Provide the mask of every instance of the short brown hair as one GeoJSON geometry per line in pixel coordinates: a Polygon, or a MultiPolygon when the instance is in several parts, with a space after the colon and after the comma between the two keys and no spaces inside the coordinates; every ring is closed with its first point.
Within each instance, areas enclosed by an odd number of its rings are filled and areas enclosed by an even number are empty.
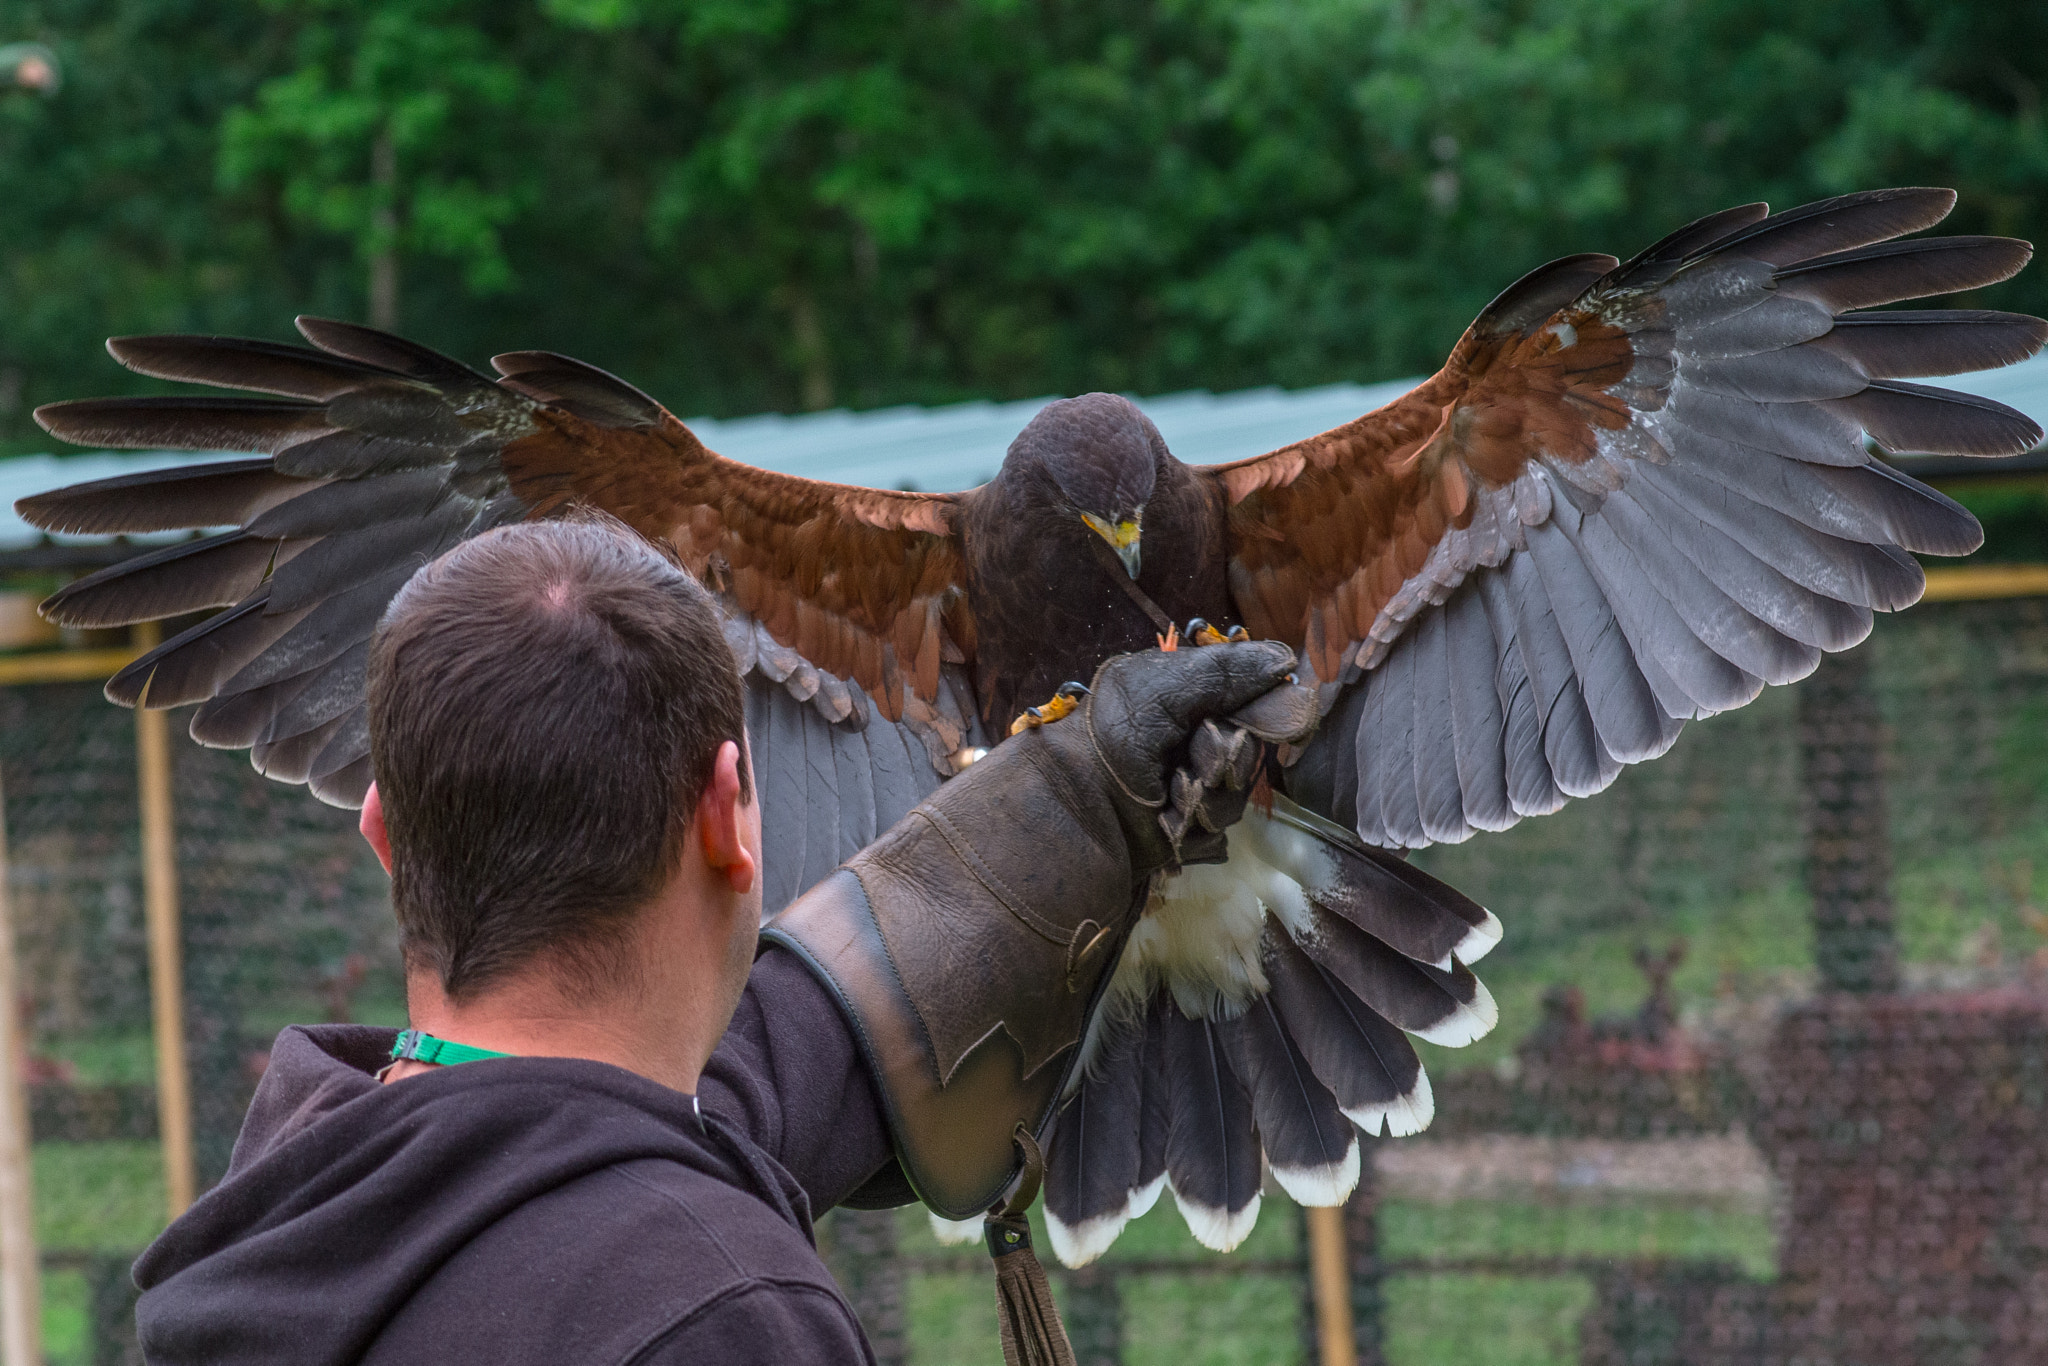
{"type": "Polygon", "coordinates": [[[371,753],[391,844],[393,898],[409,970],[433,970],[452,999],[468,997],[509,970],[545,955],[568,991],[586,996],[631,975],[622,953],[631,916],[679,866],[690,818],[724,741],[741,741],[743,796],[748,795],[742,691],[714,601],[682,566],[611,518],[581,513],[569,519],[502,527],[462,544],[421,569],[393,599],[373,639],[367,668],[371,753]]]}

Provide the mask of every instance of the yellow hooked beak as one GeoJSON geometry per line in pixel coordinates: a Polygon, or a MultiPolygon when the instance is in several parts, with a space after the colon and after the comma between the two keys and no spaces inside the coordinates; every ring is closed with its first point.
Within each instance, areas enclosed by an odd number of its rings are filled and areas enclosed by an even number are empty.
{"type": "Polygon", "coordinates": [[[1132,580],[1138,579],[1141,567],[1141,514],[1136,514],[1113,525],[1101,518],[1089,513],[1081,513],[1082,521],[1114,550],[1132,580]]]}

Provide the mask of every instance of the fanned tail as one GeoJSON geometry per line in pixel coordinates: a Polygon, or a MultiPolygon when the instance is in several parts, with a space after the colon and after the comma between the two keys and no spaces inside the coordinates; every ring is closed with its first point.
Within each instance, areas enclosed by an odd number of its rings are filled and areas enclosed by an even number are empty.
{"type": "Polygon", "coordinates": [[[1337,1205],[1347,1199],[1359,1179],[1361,1152],[1355,1129],[1397,1137],[1420,1132],[1434,1116],[1430,1083],[1408,1034],[1455,1048],[1485,1035],[1498,1017],[1491,996],[1466,965],[1500,941],[1500,923],[1490,912],[1392,854],[1365,846],[1348,832],[1281,797],[1232,829],[1229,862],[1187,869],[1165,881],[1127,948],[1063,1105],[1047,1133],[1046,1202],[1055,1253],[1070,1267],[1095,1259],[1168,1183],[1193,1235],[1206,1246],[1227,1251],[1239,1244],[1255,1223],[1262,1166],[1300,1204],[1337,1205]]]}

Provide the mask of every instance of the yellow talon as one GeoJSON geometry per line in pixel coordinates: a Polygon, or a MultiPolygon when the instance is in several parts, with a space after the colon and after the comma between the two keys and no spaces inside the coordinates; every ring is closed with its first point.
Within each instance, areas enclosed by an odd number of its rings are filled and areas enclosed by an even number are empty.
{"type": "Polygon", "coordinates": [[[1249,632],[1241,625],[1232,625],[1226,634],[1199,616],[1190,620],[1184,637],[1197,646],[1204,646],[1249,641],[1249,632]]]}
{"type": "Polygon", "coordinates": [[[1013,721],[1008,733],[1013,736],[1025,730],[1057,722],[1070,714],[1078,707],[1080,699],[1088,695],[1089,689],[1077,682],[1069,682],[1062,685],[1048,703],[1028,708],[1013,721]]]}

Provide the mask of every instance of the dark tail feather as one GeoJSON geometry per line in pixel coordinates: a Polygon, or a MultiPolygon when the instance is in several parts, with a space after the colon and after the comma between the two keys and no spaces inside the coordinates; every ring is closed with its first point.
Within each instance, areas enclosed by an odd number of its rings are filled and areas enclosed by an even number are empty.
{"type": "Polygon", "coordinates": [[[1250,1096],[1229,1065],[1216,1023],[1188,1018],[1169,1002],[1161,1002],[1170,1116],[1166,1155],[1168,1182],[1191,1232],[1203,1245],[1222,1252],[1235,1248],[1254,1226],[1260,1202],[1261,1165],[1250,1096]]]}
{"type": "Polygon", "coordinates": [[[1313,912],[1313,929],[1299,937],[1300,946],[1355,997],[1403,1030],[1441,1046],[1460,1047],[1486,1035],[1497,1021],[1497,1009],[1491,996],[1469,969],[1455,963],[1449,971],[1406,957],[1338,916],[1313,912]]]}
{"type": "Polygon", "coordinates": [[[1073,1095],[1058,1112],[1045,1146],[1045,1213],[1053,1251],[1069,1267],[1087,1264],[1105,1251],[1131,1217],[1132,1196],[1140,1184],[1145,1065],[1143,1024],[1108,1025],[1102,1047],[1073,1095]]]}
{"type": "Polygon", "coordinates": [[[1298,1204],[1319,1206],[1341,1205],[1358,1183],[1361,1151],[1350,1121],[1343,1113],[1328,1088],[1315,1076],[1301,1049],[1295,1044],[1269,993],[1253,1001],[1239,1019],[1217,1024],[1234,1071],[1250,1093],[1254,1116],[1267,1164],[1276,1180],[1298,1204]]]}
{"type": "Polygon", "coordinates": [[[1330,1091],[1344,1115],[1370,1135],[1406,1136],[1425,1129],[1433,1117],[1433,1095],[1418,1055],[1403,1032],[1356,997],[1308,955],[1279,927],[1270,925],[1262,943],[1262,963],[1270,985],[1269,997],[1286,1031],[1317,1079],[1330,1091]]]}
{"type": "Polygon", "coordinates": [[[1161,992],[1144,1018],[1144,1055],[1141,1070],[1141,1100],[1139,1122],[1139,1167],[1131,1201],[1130,1216],[1137,1219],[1151,1210],[1165,1186],[1167,1178],[1167,1152],[1171,1122],[1170,1084],[1165,1066],[1166,1049],[1165,1036],[1166,1014],[1173,1009],[1168,994],[1161,992]]]}
{"type": "Polygon", "coordinates": [[[1391,852],[1365,846],[1347,830],[1283,798],[1276,798],[1271,818],[1246,820],[1232,835],[1232,847],[1275,868],[1300,885],[1310,902],[1347,920],[1407,957],[1447,968],[1453,956],[1468,965],[1490,952],[1502,936],[1500,922],[1485,908],[1391,852]]]}

